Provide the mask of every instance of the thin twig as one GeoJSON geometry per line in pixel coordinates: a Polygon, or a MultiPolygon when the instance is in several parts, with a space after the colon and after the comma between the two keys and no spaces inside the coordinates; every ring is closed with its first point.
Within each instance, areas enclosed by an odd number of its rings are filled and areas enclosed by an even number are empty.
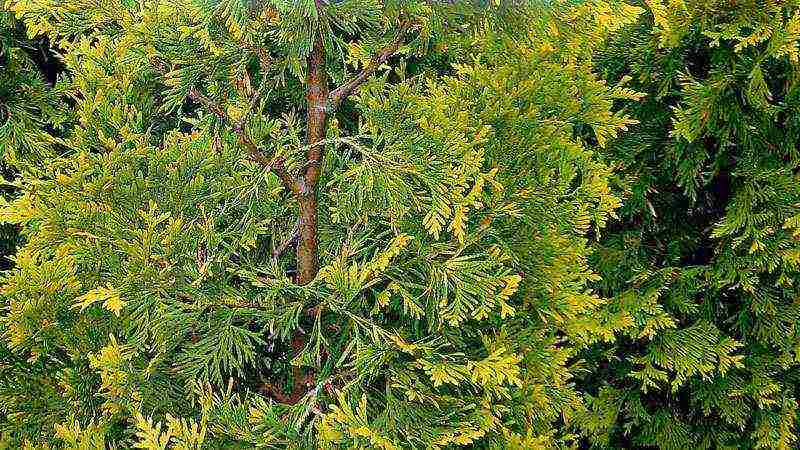
{"type": "Polygon", "coordinates": [[[254,94],[251,98],[247,108],[235,125],[233,130],[243,130],[246,123],[252,114],[263,93],[264,89],[266,86],[266,76],[262,76],[262,81],[258,88],[254,94]]]}
{"type": "Polygon", "coordinates": [[[297,240],[299,236],[299,221],[297,221],[294,226],[288,239],[287,239],[276,248],[273,251],[272,256],[274,260],[281,256],[291,244],[297,240]]]}
{"type": "MultiPolygon", "coordinates": [[[[268,158],[249,138],[244,131],[243,122],[234,123],[229,116],[219,104],[212,99],[203,94],[195,87],[191,87],[187,94],[190,99],[201,104],[212,114],[225,123],[232,127],[232,131],[239,136],[240,143],[247,149],[249,158],[274,172],[279,178],[287,189],[297,195],[299,191],[299,185],[296,179],[289,174],[285,167],[285,160],[281,157],[268,158]]],[[[157,58],[152,58],[151,63],[162,75],[166,74],[170,69],[166,62],[157,58]]],[[[248,115],[256,103],[260,94],[261,88],[250,101],[250,106],[247,113],[248,115]]]]}
{"type": "Polygon", "coordinates": [[[348,97],[353,93],[371,76],[376,72],[379,67],[383,64],[397,52],[404,41],[406,33],[414,22],[409,21],[402,24],[391,44],[375,54],[367,66],[357,75],[354,78],[332,91],[329,96],[329,104],[335,109],[348,97]]]}
{"type": "Polygon", "coordinates": [[[258,148],[249,138],[242,127],[234,124],[226,112],[218,104],[208,97],[199,92],[196,88],[192,87],[188,92],[189,98],[201,104],[210,112],[216,116],[222,121],[233,126],[232,131],[239,136],[239,142],[247,149],[250,159],[273,171],[279,178],[287,189],[296,194],[298,193],[299,188],[295,180],[286,170],[284,165],[285,161],[282,157],[269,158],[261,152],[258,148]]]}

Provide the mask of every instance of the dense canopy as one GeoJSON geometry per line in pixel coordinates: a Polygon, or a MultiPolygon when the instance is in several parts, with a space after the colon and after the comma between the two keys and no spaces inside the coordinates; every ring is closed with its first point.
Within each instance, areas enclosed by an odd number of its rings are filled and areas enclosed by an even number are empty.
{"type": "Polygon", "coordinates": [[[0,277],[0,449],[221,449],[288,448],[436,449],[797,448],[800,371],[800,3],[677,0],[625,1],[432,0],[6,0],[0,12],[0,147],[3,176],[0,238],[5,256],[0,277]]]}

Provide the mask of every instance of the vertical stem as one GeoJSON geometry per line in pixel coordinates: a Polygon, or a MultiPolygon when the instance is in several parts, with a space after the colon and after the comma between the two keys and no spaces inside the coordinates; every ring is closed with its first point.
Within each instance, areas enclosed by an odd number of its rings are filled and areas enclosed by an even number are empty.
{"type": "Polygon", "coordinates": [[[308,73],[306,98],[308,107],[307,120],[307,142],[308,146],[306,166],[303,183],[298,197],[299,205],[299,240],[297,248],[298,284],[304,285],[313,280],[319,270],[318,253],[317,220],[317,187],[325,145],[327,117],[327,105],[329,90],[325,65],[324,43],[320,33],[316,38],[311,52],[307,59],[308,73]]]}
{"type": "Polygon", "coordinates": [[[320,173],[322,159],[325,147],[322,142],[326,136],[327,114],[327,106],[329,91],[325,62],[324,45],[322,37],[318,36],[315,40],[312,51],[308,58],[307,103],[308,107],[307,120],[307,143],[309,147],[307,153],[306,181],[310,187],[316,186],[320,173]]]}
{"type": "MultiPolygon", "coordinates": [[[[297,283],[303,285],[311,283],[319,271],[317,226],[318,216],[317,185],[319,179],[326,135],[327,105],[329,91],[325,66],[324,44],[321,33],[318,31],[312,50],[307,59],[307,68],[308,72],[306,97],[307,101],[307,151],[305,173],[300,175],[297,195],[299,208],[298,232],[299,236],[296,255],[297,259],[297,283]]],[[[292,392],[288,398],[289,404],[296,404],[307,390],[307,376],[301,367],[295,366],[292,370],[293,385],[292,392]]],[[[296,331],[292,341],[292,348],[295,353],[301,352],[307,340],[301,333],[296,331]]]]}
{"type": "Polygon", "coordinates": [[[307,284],[314,279],[319,269],[318,254],[317,223],[317,200],[315,192],[308,192],[300,195],[299,200],[299,212],[300,216],[299,225],[299,239],[297,247],[297,260],[298,268],[297,283],[301,285],[307,284]]]}

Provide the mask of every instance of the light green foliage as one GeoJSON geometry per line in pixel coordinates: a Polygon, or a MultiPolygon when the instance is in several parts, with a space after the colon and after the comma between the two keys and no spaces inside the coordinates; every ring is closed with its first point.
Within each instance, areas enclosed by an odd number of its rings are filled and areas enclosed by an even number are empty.
{"type": "Polygon", "coordinates": [[[60,152],[36,161],[36,170],[24,170],[20,196],[2,209],[2,220],[21,226],[26,242],[3,281],[4,340],[20,371],[41,368],[22,378],[46,391],[36,397],[47,406],[15,400],[31,391],[4,393],[2,426],[12,445],[169,449],[278,447],[291,448],[559,448],[575,444],[573,421],[584,414],[585,404],[573,381],[581,368],[572,364],[579,351],[632,325],[602,320],[605,301],[589,288],[598,277],[589,266],[590,242],[621,206],[611,187],[612,170],[597,150],[635,122],[614,107],[614,101],[641,97],[622,82],[609,86],[594,74],[590,56],[603,39],[636,20],[641,9],[613,3],[544,6],[355,0],[315,2],[11,0],[8,5],[32,35],[45,33],[62,49],[69,76],[62,87],[74,104],[76,126],[61,138],[60,152]],[[390,61],[384,61],[329,122],[319,195],[320,272],[314,281],[302,286],[292,283],[296,260],[281,249],[294,233],[298,204],[271,167],[249,160],[258,155],[282,162],[291,177],[304,169],[306,60],[317,35],[323,36],[331,81],[341,84],[363,69],[407,26],[413,29],[390,61]],[[303,387],[300,398],[286,400],[286,384],[303,387]]]}

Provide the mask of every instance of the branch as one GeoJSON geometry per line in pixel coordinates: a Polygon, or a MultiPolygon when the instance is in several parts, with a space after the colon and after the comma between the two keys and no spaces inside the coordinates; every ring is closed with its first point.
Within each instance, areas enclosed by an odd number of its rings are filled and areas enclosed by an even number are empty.
{"type": "Polygon", "coordinates": [[[223,121],[230,123],[230,119],[225,111],[218,104],[208,97],[199,92],[195,87],[191,87],[188,91],[188,97],[194,101],[200,103],[210,112],[216,116],[223,121]]]}
{"type": "Polygon", "coordinates": [[[276,248],[273,251],[272,256],[275,260],[283,254],[289,246],[299,238],[299,221],[295,223],[295,224],[292,230],[288,239],[287,239],[276,248]]]}
{"type": "Polygon", "coordinates": [[[282,157],[276,157],[272,159],[265,156],[258,148],[247,136],[241,122],[233,123],[231,119],[221,106],[208,97],[199,92],[196,88],[192,87],[188,92],[189,98],[201,104],[210,112],[216,116],[222,121],[232,126],[232,130],[239,136],[240,143],[245,146],[249,154],[249,158],[274,172],[279,178],[287,189],[296,194],[299,192],[299,186],[295,179],[287,172],[284,165],[285,161],[282,157]]]}
{"type": "MultiPolygon", "coordinates": [[[[249,154],[249,158],[265,167],[276,174],[282,182],[285,188],[297,196],[300,190],[300,185],[295,178],[290,175],[286,170],[284,165],[285,161],[283,157],[267,158],[247,136],[244,130],[244,122],[234,124],[228,115],[221,106],[208,97],[199,92],[195,87],[191,87],[187,93],[189,98],[203,105],[206,109],[217,117],[222,121],[233,126],[234,133],[238,135],[241,144],[245,146],[249,154]]],[[[159,58],[154,57],[149,60],[161,75],[166,74],[170,69],[166,61],[159,58]]],[[[256,98],[251,99],[247,114],[248,114],[258,100],[260,94],[260,90],[256,94],[256,98]]]]}
{"type": "MultiPolygon", "coordinates": [[[[272,311],[272,309],[265,306],[252,303],[235,302],[217,303],[210,302],[208,303],[202,304],[202,312],[216,310],[222,308],[249,309],[254,309],[264,311],[272,311]]],[[[185,293],[177,293],[175,297],[177,300],[182,302],[186,305],[197,305],[197,299],[185,293]]]]}
{"type": "Polygon", "coordinates": [[[335,110],[339,106],[341,102],[347,98],[352,94],[371,76],[376,72],[379,67],[383,64],[397,52],[402,44],[406,34],[412,24],[411,20],[402,24],[391,44],[374,55],[368,65],[357,75],[349,81],[330,92],[329,103],[335,110]]]}
{"type": "Polygon", "coordinates": [[[234,131],[238,134],[240,130],[244,129],[245,124],[252,114],[256,106],[260,100],[261,96],[266,85],[266,77],[264,77],[261,83],[258,88],[252,96],[245,111],[241,116],[234,126],[234,131]]]}

